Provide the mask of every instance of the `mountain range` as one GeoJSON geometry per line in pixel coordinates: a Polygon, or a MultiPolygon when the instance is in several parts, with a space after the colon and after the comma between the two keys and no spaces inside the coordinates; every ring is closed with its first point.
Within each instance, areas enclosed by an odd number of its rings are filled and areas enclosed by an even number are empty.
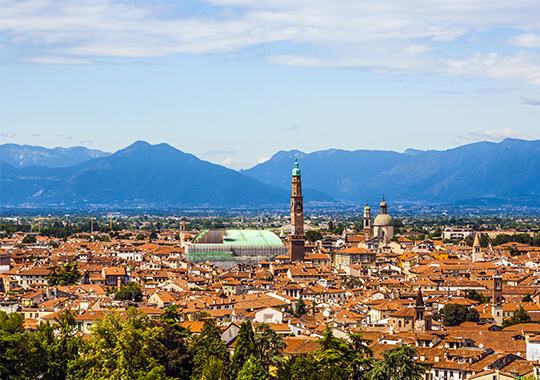
{"type": "Polygon", "coordinates": [[[479,142],[443,151],[408,150],[403,152],[359,150],[353,151],[331,149],[307,154],[299,151],[280,151],[269,160],[250,169],[238,172],[203,160],[165,144],[153,145],[140,141],[112,154],[80,147],[50,149],[12,144],[0,145],[0,202],[3,207],[77,207],[94,206],[135,208],[230,207],[258,207],[266,205],[284,206],[289,203],[291,172],[295,155],[298,155],[306,203],[312,201],[329,203],[341,201],[363,204],[367,201],[378,202],[384,193],[389,202],[470,203],[489,201],[518,204],[540,204],[540,140],[532,141],[507,139],[499,143],[479,142]]]}
{"type": "Polygon", "coordinates": [[[307,154],[295,151],[279,152],[268,161],[242,172],[265,183],[287,188],[290,180],[287,169],[294,158],[294,154],[298,154],[305,186],[330,194],[333,198],[362,203],[370,199],[379,200],[384,192],[389,199],[401,202],[417,202],[446,203],[486,198],[511,200],[518,202],[525,200],[540,203],[540,140],[532,141],[506,139],[499,143],[479,142],[443,151],[428,151],[408,150],[403,153],[384,151],[368,151],[364,150],[348,151],[331,149],[307,154]]]}
{"type": "Polygon", "coordinates": [[[22,168],[34,165],[52,167],[69,167],[94,158],[104,157],[110,155],[110,153],[105,152],[80,146],[66,148],[60,147],[50,149],[38,146],[11,144],[2,144],[0,147],[0,159],[17,168],[22,168]]]}

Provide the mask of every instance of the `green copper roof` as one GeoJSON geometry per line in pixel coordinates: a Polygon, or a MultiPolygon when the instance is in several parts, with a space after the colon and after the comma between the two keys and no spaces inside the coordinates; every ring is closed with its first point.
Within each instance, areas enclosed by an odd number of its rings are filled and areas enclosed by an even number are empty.
{"type": "Polygon", "coordinates": [[[292,172],[293,177],[294,176],[298,176],[300,175],[300,171],[297,159],[297,155],[295,155],[295,161],[294,168],[292,172]]]}
{"type": "Polygon", "coordinates": [[[283,246],[283,243],[279,237],[271,231],[261,230],[228,230],[225,231],[223,242],[224,245],[237,246],[259,246],[263,247],[276,246],[283,246]]]}
{"type": "Polygon", "coordinates": [[[365,209],[364,207],[364,212],[370,212],[370,208],[366,203],[365,209]]]}

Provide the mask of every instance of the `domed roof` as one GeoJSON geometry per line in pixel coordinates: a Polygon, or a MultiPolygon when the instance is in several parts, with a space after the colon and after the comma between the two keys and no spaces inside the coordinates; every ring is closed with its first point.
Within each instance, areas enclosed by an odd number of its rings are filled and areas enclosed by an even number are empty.
{"type": "Polygon", "coordinates": [[[393,226],[393,219],[390,215],[386,214],[379,214],[375,219],[373,225],[376,226],[393,226]]]}
{"type": "Polygon", "coordinates": [[[370,211],[370,207],[366,204],[365,209],[364,207],[364,212],[367,213],[371,212],[370,211]]]}
{"type": "Polygon", "coordinates": [[[297,155],[295,155],[295,161],[294,168],[292,172],[293,177],[294,176],[298,176],[300,175],[300,171],[297,159],[297,155]]]}

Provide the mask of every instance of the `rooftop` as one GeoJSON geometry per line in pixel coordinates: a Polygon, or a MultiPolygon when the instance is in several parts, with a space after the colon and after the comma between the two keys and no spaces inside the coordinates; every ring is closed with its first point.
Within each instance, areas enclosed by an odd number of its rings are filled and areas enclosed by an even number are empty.
{"type": "Polygon", "coordinates": [[[277,235],[270,231],[262,230],[240,230],[228,229],[226,230],[222,230],[204,231],[195,239],[194,244],[200,245],[201,244],[222,244],[228,246],[255,246],[259,247],[278,246],[278,247],[283,246],[283,242],[277,235]]]}

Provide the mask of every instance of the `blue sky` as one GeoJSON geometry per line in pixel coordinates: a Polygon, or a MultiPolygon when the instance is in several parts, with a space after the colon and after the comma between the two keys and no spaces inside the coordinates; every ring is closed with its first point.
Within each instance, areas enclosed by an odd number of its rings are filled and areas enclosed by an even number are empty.
{"type": "Polygon", "coordinates": [[[0,118],[1,142],[57,147],[78,145],[113,152],[141,139],[153,143],[166,142],[181,150],[235,169],[250,167],[281,150],[299,149],[308,152],[330,148],[395,150],[416,149],[447,149],[476,141],[500,141],[506,137],[540,139],[540,1],[466,0],[367,1],[355,0],[268,0],[156,1],[56,0],[22,1],[0,0],[0,118]]]}

